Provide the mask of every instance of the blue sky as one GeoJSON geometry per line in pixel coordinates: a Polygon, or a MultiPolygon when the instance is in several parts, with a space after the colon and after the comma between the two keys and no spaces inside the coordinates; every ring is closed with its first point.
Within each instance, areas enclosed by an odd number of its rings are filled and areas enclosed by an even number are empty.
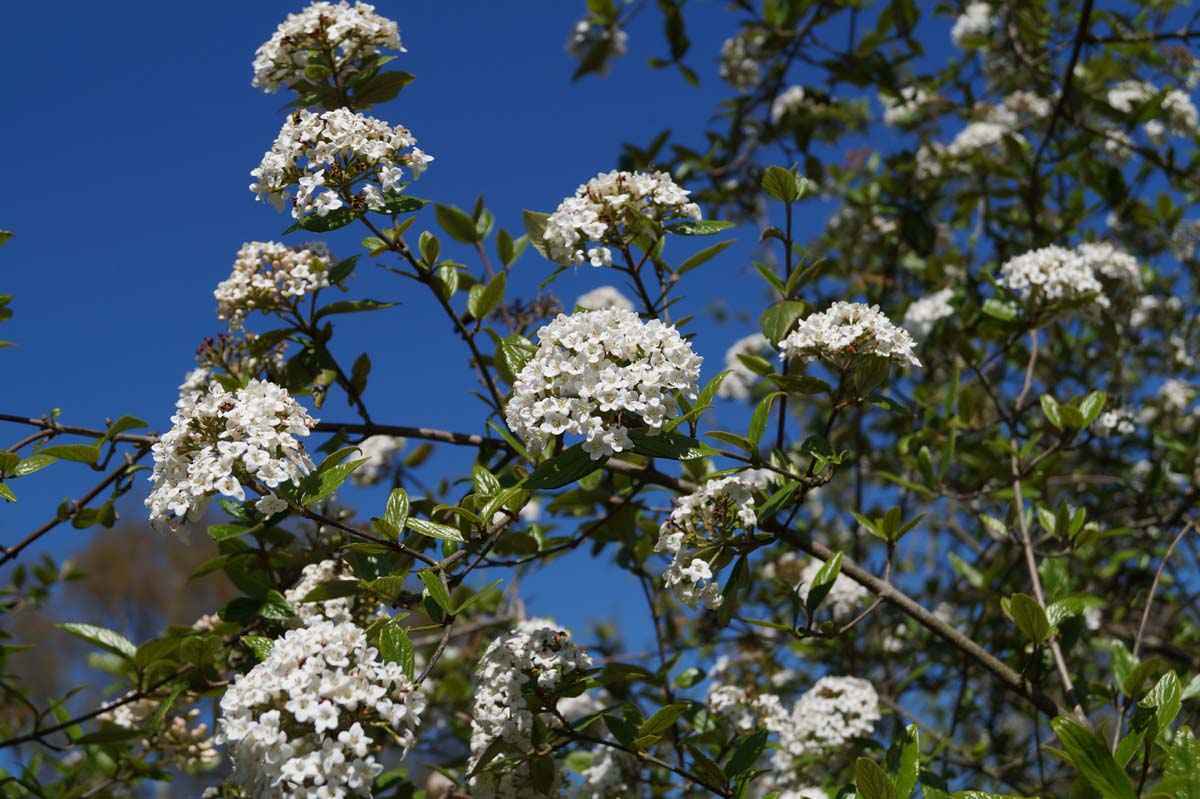
{"type": "MultiPolygon", "coordinates": [[[[250,87],[252,52],[299,2],[220,2],[196,6],[155,2],[56,4],[53,35],[11,36],[0,56],[5,74],[23,76],[6,87],[7,187],[0,226],[17,234],[0,252],[4,293],[13,294],[15,316],[0,333],[21,346],[0,352],[5,370],[2,410],[35,416],[61,406],[64,422],[99,426],[106,417],[134,414],[163,430],[199,340],[220,331],[211,294],[243,241],[276,239],[291,221],[249,193],[250,172],[277,134],[288,94],[266,95],[250,87]]],[[[564,1],[447,3],[379,2],[378,11],[398,20],[407,52],[394,63],[418,78],[398,99],[371,113],[409,127],[436,161],[412,191],[423,197],[467,207],[483,192],[500,225],[520,234],[520,209],[549,210],[595,172],[613,168],[622,142],[644,143],[665,127],[699,134],[725,88],[716,77],[716,56],[731,19],[721,3],[697,3],[690,9],[691,65],[703,76],[701,89],[690,88],[674,71],[649,71],[644,62],[664,50],[656,13],[643,13],[630,30],[630,53],[605,77],[570,83],[574,62],[563,47],[584,4],[564,1]]],[[[461,343],[430,298],[363,261],[350,294],[398,302],[397,308],[340,321],[333,348],[347,363],[365,349],[376,364],[366,396],[378,421],[480,432],[483,419],[461,343]]],[[[564,623],[643,612],[641,598],[609,571],[598,573],[584,552],[524,585],[534,612],[553,612],[564,623]]],[[[21,502],[0,513],[0,541],[13,542],[50,516],[57,501],[90,488],[93,474],[77,464],[63,464],[13,484],[21,502]]],[[[702,313],[714,300],[749,308],[762,287],[741,247],[701,270],[678,313],[702,313]]],[[[704,378],[717,373],[727,344],[752,330],[748,324],[699,323],[697,348],[707,359],[704,378]]],[[[0,9],[0,26],[9,31],[47,31],[44,6],[11,2],[0,9]]],[[[530,249],[516,267],[513,294],[527,296],[552,267],[530,249]]],[[[617,276],[586,267],[553,286],[564,302],[617,276]]],[[[352,226],[328,239],[338,255],[358,253],[362,233],[352,226]]],[[[82,539],[67,528],[46,539],[51,550],[63,555],[82,539]]],[[[121,507],[125,518],[139,518],[145,482],[121,507]]],[[[333,400],[317,414],[324,420],[350,419],[353,415],[333,400]]],[[[447,472],[462,460],[443,450],[432,466],[447,472]]],[[[677,260],[714,240],[675,243],[677,260]]],[[[376,515],[383,498],[367,494],[359,516],[376,515]]],[[[428,212],[414,231],[436,225],[428,212]]],[[[24,434],[8,428],[4,446],[24,434]]]]}

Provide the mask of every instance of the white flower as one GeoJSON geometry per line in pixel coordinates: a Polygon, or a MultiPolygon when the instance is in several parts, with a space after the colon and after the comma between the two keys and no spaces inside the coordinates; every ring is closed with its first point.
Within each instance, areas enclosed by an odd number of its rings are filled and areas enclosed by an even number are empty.
{"type": "Polygon", "coordinates": [[[600,286],[580,296],[575,302],[576,307],[585,310],[603,310],[616,309],[630,311],[634,310],[633,303],[617,289],[611,286],[600,286]]]}
{"type": "Polygon", "coordinates": [[[215,382],[206,391],[180,397],[172,428],[152,447],[155,463],[151,479],[154,485],[145,502],[153,527],[179,532],[185,525],[202,517],[209,498],[216,492],[244,502],[244,486],[250,486],[264,496],[284,483],[296,484],[314,466],[297,438],[307,436],[315,421],[281,386],[253,379],[247,386],[231,393],[215,382]]]}
{"type": "Polygon", "coordinates": [[[318,242],[291,247],[275,242],[248,242],[239,251],[230,277],[220,283],[214,293],[218,306],[218,318],[229,323],[231,329],[241,329],[245,318],[253,310],[268,313],[282,307],[293,307],[301,298],[329,286],[328,269],[334,261],[324,244],[318,242]]]}
{"type": "Polygon", "coordinates": [[[693,353],[690,345],[674,328],[656,320],[643,323],[633,311],[614,309],[560,315],[538,332],[539,349],[518,375],[505,413],[508,425],[525,443],[533,454],[538,454],[553,437],[566,433],[585,436],[584,448],[594,460],[632,447],[628,429],[645,426],[654,434],[679,411],[676,393],[695,399],[702,358],[693,353]]]}
{"type": "Polygon", "coordinates": [[[806,109],[814,107],[814,102],[803,86],[791,86],[776,97],[771,106],[770,117],[773,124],[778,124],[789,116],[806,109]]]}
{"type": "Polygon", "coordinates": [[[205,367],[199,367],[188,372],[183,383],[179,387],[180,398],[187,397],[194,398],[206,390],[210,382],[212,375],[212,369],[205,367]]]}
{"type": "Polygon", "coordinates": [[[1127,292],[1137,295],[1141,294],[1143,287],[1141,272],[1136,258],[1106,242],[1082,243],[1076,248],[1076,252],[1083,261],[1086,267],[1099,277],[1111,281],[1118,290],[1118,298],[1129,299],[1127,292]]]}
{"type": "Polygon", "coordinates": [[[895,325],[875,306],[839,301],[823,312],[812,314],[799,322],[796,328],[780,343],[781,357],[789,359],[838,361],[852,356],[869,355],[888,358],[917,367],[921,365],[914,352],[915,342],[907,331],[895,325]]]}
{"type": "Polygon", "coordinates": [[[794,706],[790,715],[790,723],[781,731],[779,741],[781,749],[774,757],[773,764],[776,769],[786,773],[790,768],[792,758],[836,750],[856,738],[869,736],[880,718],[877,695],[869,681],[853,677],[827,676],[821,678],[794,706]]]}
{"type": "Polygon", "coordinates": [[[726,352],[724,358],[726,370],[730,372],[718,388],[718,397],[741,400],[749,398],[751,387],[760,380],[759,376],[745,365],[738,356],[743,355],[762,356],[771,351],[770,341],[760,333],[755,333],[737,340],[726,352]]]}
{"type": "Polygon", "coordinates": [[[1127,412],[1119,410],[1110,410],[1104,412],[1098,417],[1093,426],[1101,437],[1110,437],[1116,435],[1130,435],[1136,432],[1134,417],[1127,412]]]}
{"type": "Polygon", "coordinates": [[[927,338],[937,321],[952,316],[955,310],[951,302],[954,296],[954,291],[950,288],[946,288],[932,294],[914,301],[906,310],[903,320],[903,325],[905,329],[910,331],[915,339],[919,341],[927,338]]]}
{"type": "Polygon", "coordinates": [[[329,621],[337,624],[348,623],[360,623],[364,626],[385,612],[381,604],[376,603],[372,606],[361,602],[357,595],[347,596],[312,602],[304,602],[305,597],[320,586],[340,580],[354,580],[354,575],[348,564],[338,560],[328,559],[320,562],[308,564],[303,568],[300,579],[284,595],[285,599],[295,612],[292,623],[298,626],[310,626],[320,621],[329,621]]]}
{"type": "Polygon", "coordinates": [[[999,143],[1006,134],[1010,134],[1021,140],[1020,135],[1014,132],[1011,125],[990,121],[977,121],[969,124],[961,131],[956,136],[946,150],[946,154],[953,157],[962,158],[986,150],[999,143]]]}
{"type": "MultiPolygon", "coordinates": [[[[1166,89],[1163,95],[1163,100],[1157,112],[1158,116],[1144,124],[1147,135],[1158,147],[1164,143],[1167,131],[1174,136],[1193,137],[1200,133],[1200,113],[1187,93],[1177,89],[1166,89]]],[[[1142,81],[1128,80],[1117,84],[1110,89],[1107,96],[1108,104],[1121,113],[1131,114],[1159,94],[1159,90],[1152,84],[1142,81]]]]}
{"type": "Polygon", "coordinates": [[[1157,395],[1165,413],[1182,413],[1190,407],[1196,396],[1196,388],[1186,380],[1176,378],[1172,378],[1165,381],[1159,388],[1157,395]]]}
{"type": "Polygon", "coordinates": [[[636,225],[646,218],[658,224],[677,219],[701,219],[701,212],[697,205],[689,201],[689,192],[681,188],[664,172],[650,173],[614,171],[600,174],[578,188],[574,196],[564,199],[547,220],[544,236],[550,259],[562,265],[578,266],[588,259],[594,266],[610,265],[612,260],[611,247],[623,248],[634,238],[636,225]],[[587,242],[595,242],[602,246],[586,249],[587,242]]]}
{"type": "Polygon", "coordinates": [[[664,583],[682,602],[695,610],[701,602],[709,609],[719,607],[723,599],[709,563],[696,556],[701,550],[722,542],[738,530],[753,531],[757,524],[751,485],[736,475],[707,482],[694,493],[676,498],[676,506],[661,527],[654,551],[672,554],[672,560],[663,574],[664,583]]]}
{"type": "Polygon", "coordinates": [[[583,782],[572,791],[570,799],[626,799],[639,796],[637,775],[639,770],[639,760],[634,756],[624,751],[605,745],[597,745],[593,750],[591,764],[582,771],[583,782]]]}
{"type": "Polygon", "coordinates": [[[1088,263],[1078,252],[1052,245],[1013,258],[1004,263],[1000,270],[1000,284],[1017,294],[1024,300],[1032,300],[1051,303],[1090,298],[1100,307],[1108,307],[1109,303],[1103,292],[1103,287],[1088,263]]]}
{"type": "Polygon", "coordinates": [[[388,730],[387,740],[398,744],[402,756],[416,744],[415,731],[427,702],[398,664],[382,661],[377,650],[368,644],[365,632],[354,624],[320,620],[308,626],[290,630],[274,643],[269,655],[249,672],[238,676],[221,699],[220,741],[226,744],[234,766],[231,780],[256,799],[281,796],[299,799],[327,799],[352,795],[369,795],[372,780],[385,768],[372,754],[381,728],[388,730]]]}
{"type": "Polygon", "coordinates": [[[253,65],[255,75],[251,85],[273,93],[283,85],[291,85],[304,79],[310,53],[334,53],[333,70],[340,84],[352,76],[357,63],[383,49],[403,52],[396,23],[375,13],[373,5],[357,2],[352,6],[344,0],[336,4],[328,2],[315,2],[299,13],[290,14],[278,27],[270,39],[257,49],[253,65]]]}
{"type": "Polygon", "coordinates": [[[352,472],[350,478],[355,485],[365,486],[377,484],[389,474],[394,456],[406,447],[408,441],[403,437],[383,435],[377,435],[366,438],[357,445],[361,451],[356,457],[367,461],[352,472]]]}
{"type": "Polygon", "coordinates": [[[889,126],[904,126],[912,124],[921,118],[931,98],[925,90],[914,86],[901,87],[898,94],[881,94],[879,98],[884,109],[883,122],[889,126]]]}
{"type": "MultiPolygon", "coordinates": [[[[592,660],[588,654],[569,641],[569,634],[544,618],[524,621],[491,643],[480,660],[474,676],[474,705],[472,713],[469,772],[475,772],[468,781],[473,799],[523,799],[545,794],[533,790],[533,780],[527,760],[508,771],[488,770],[481,766],[481,758],[494,745],[501,745],[504,752],[522,758],[532,751],[536,708],[531,708],[525,697],[527,686],[547,697],[568,678],[592,667],[592,660]]],[[[553,780],[555,789],[549,795],[556,796],[562,781],[561,769],[556,768],[553,780]]],[[[542,714],[549,721],[554,717],[542,714]]]]}
{"type": "Polygon", "coordinates": [[[987,2],[969,2],[963,14],[958,17],[951,31],[951,37],[954,44],[962,49],[974,49],[987,43],[994,25],[991,7],[987,2]]]}
{"type": "Polygon", "coordinates": [[[721,47],[720,58],[719,75],[730,87],[741,93],[746,93],[756,88],[761,79],[761,65],[766,35],[764,31],[757,29],[740,30],[734,37],[727,38],[721,47]]]}
{"type": "Polygon", "coordinates": [[[266,199],[282,209],[294,185],[297,190],[292,202],[292,216],[298,219],[314,211],[323,216],[349,202],[356,207],[379,209],[383,206],[383,193],[397,190],[403,166],[411,167],[415,180],[432,158],[414,147],[417,140],[402,126],[393,127],[378,119],[340,108],[319,113],[301,109],[288,117],[272,147],[251,174],[257,180],[249,187],[260,200],[266,199]]]}

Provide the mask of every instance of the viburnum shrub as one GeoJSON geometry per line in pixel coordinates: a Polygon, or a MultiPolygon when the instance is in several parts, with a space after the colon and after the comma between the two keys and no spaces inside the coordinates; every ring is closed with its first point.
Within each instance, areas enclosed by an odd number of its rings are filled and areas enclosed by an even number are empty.
{"type": "MultiPolygon", "coordinates": [[[[0,784],[6,797],[145,796],[174,779],[203,796],[258,799],[657,799],[666,797],[928,799],[1028,796],[1200,798],[1200,544],[1196,534],[1200,444],[1197,368],[1200,252],[1196,28],[1183,3],[816,1],[731,2],[725,43],[697,54],[682,1],[659,0],[667,57],[655,49],[650,67],[728,86],[707,131],[671,129],[647,146],[627,145],[614,170],[573,175],[511,234],[481,202],[469,212],[408,193],[432,159],[384,108],[414,77],[387,67],[402,50],[399,25],[363,2],[318,2],[288,17],[253,57],[253,86],[295,93],[249,187],[292,225],[279,241],[229,242],[233,268],[215,287],[214,332],[182,374],[175,416],[150,423],[124,415],[100,430],[6,411],[0,421],[24,432],[0,456],[0,498],[16,503],[26,476],[43,469],[98,471],[97,484],[0,550],[6,619],[44,604],[73,573],[50,560],[26,567],[25,549],[56,529],[114,525],[116,498],[138,489],[153,528],[217,541],[218,554],[195,575],[222,575],[236,596],[190,623],[143,636],[66,620],[60,627],[97,648],[87,663],[106,675],[89,693],[46,697],[27,686],[13,656],[31,642],[3,634],[0,784]],[[331,252],[321,235],[358,225],[366,255],[403,280],[405,303],[444,314],[442,333],[460,342],[480,414],[453,431],[387,415],[396,404],[368,394],[370,355],[342,363],[329,347],[341,317],[390,307],[355,293],[361,253],[331,252]],[[584,631],[525,614],[520,577],[586,548],[603,567],[548,603],[601,609],[636,583],[652,645],[643,647],[616,625],[584,631]],[[754,283],[760,307],[723,310],[711,325],[685,291],[705,279],[754,283]],[[571,304],[544,290],[567,268],[593,281],[571,304]],[[471,465],[460,475],[428,457],[433,447],[465,449],[471,465]],[[542,284],[534,301],[514,300],[516,282],[542,284]],[[330,392],[345,397],[347,412],[322,408],[330,392]],[[744,236],[701,243],[738,225],[744,236]]],[[[582,78],[641,45],[625,28],[652,3],[590,0],[568,43],[582,78]]],[[[434,406],[440,389],[422,385],[409,400],[434,406]]],[[[148,532],[139,547],[167,545],[148,532]]]]}

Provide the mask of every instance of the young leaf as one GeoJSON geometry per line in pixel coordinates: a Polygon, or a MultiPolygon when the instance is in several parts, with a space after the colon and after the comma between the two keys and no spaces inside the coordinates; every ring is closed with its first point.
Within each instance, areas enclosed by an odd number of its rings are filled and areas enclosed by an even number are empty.
{"type": "Polygon", "coordinates": [[[1106,745],[1095,733],[1072,720],[1064,717],[1058,717],[1051,721],[1051,726],[1080,775],[1105,799],[1137,799],[1129,778],[1115,762],[1106,745]]]}

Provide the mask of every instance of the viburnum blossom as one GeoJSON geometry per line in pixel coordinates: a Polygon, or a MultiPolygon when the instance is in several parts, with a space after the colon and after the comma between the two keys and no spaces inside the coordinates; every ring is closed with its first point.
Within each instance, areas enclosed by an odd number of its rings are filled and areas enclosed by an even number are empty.
{"type": "Polygon", "coordinates": [[[1086,267],[1090,269],[1102,280],[1111,281],[1116,289],[1113,293],[1119,298],[1129,299],[1128,292],[1136,296],[1141,294],[1143,287],[1141,272],[1137,259],[1107,242],[1082,243],[1076,248],[1076,252],[1082,259],[1086,267]]]}
{"type": "Polygon", "coordinates": [[[206,390],[212,378],[212,370],[207,367],[198,367],[188,372],[183,382],[179,387],[180,398],[195,398],[206,390]]]}
{"type": "Polygon", "coordinates": [[[701,220],[699,205],[689,201],[689,192],[678,186],[667,173],[613,171],[600,174],[578,188],[574,196],[564,199],[548,218],[543,236],[550,259],[564,266],[578,266],[588,259],[594,267],[612,265],[612,247],[627,247],[647,220],[657,224],[679,219],[701,220]],[[585,250],[588,242],[599,245],[585,250]]]}
{"type": "Polygon", "coordinates": [[[884,123],[889,126],[902,126],[911,125],[922,117],[932,99],[930,94],[920,87],[910,86],[900,87],[898,94],[881,94],[879,98],[884,110],[883,119],[884,123]]]}
{"type": "MultiPolygon", "coordinates": [[[[1145,130],[1149,138],[1157,145],[1162,145],[1167,131],[1175,136],[1190,137],[1200,134],[1200,114],[1188,93],[1177,89],[1166,89],[1163,94],[1163,99],[1155,118],[1145,123],[1145,130]]],[[[1108,104],[1121,113],[1131,114],[1159,94],[1159,90],[1151,83],[1135,80],[1127,80],[1117,84],[1109,90],[1107,96],[1108,104]]]]}
{"type": "Polygon", "coordinates": [[[255,507],[267,516],[285,509],[287,504],[272,492],[285,482],[295,484],[314,466],[297,437],[307,436],[316,422],[280,385],[252,379],[246,387],[230,392],[217,383],[210,384],[207,391],[180,397],[170,430],[152,448],[155,463],[151,479],[154,486],[145,502],[153,527],[177,531],[202,517],[212,495],[219,494],[244,502],[246,485],[262,494],[255,507]]]}
{"type": "Polygon", "coordinates": [[[635,309],[633,303],[617,289],[611,286],[601,286],[582,295],[575,301],[575,307],[587,310],[604,310],[615,309],[631,311],[635,309]]]}
{"type": "Polygon", "coordinates": [[[375,757],[379,741],[385,737],[404,754],[416,744],[415,732],[427,702],[398,663],[384,662],[358,625],[323,621],[288,631],[275,642],[268,657],[247,673],[238,676],[221,699],[220,741],[226,744],[234,766],[231,780],[256,799],[283,796],[296,799],[332,799],[369,795],[372,782],[385,768],[375,757]]]}
{"type": "Polygon", "coordinates": [[[951,38],[955,45],[963,49],[973,49],[985,44],[989,38],[995,22],[990,5],[986,2],[970,2],[966,7],[964,13],[957,18],[951,30],[951,38]]]}
{"type": "Polygon", "coordinates": [[[714,579],[711,562],[701,557],[703,550],[713,548],[740,529],[751,533],[757,525],[751,485],[737,476],[731,476],[707,482],[694,493],[677,498],[676,506],[661,527],[654,551],[672,554],[672,560],[663,574],[665,584],[682,602],[694,609],[702,602],[708,609],[719,607],[722,601],[720,590],[714,579]]]}
{"type": "Polygon", "coordinates": [[[229,323],[230,329],[241,329],[247,315],[255,309],[266,314],[283,307],[293,307],[302,298],[330,285],[328,269],[334,261],[323,243],[315,242],[291,247],[277,242],[250,242],[243,245],[237,255],[231,275],[219,284],[214,293],[218,306],[218,318],[229,323]]]}
{"type": "Polygon", "coordinates": [[[795,329],[780,343],[781,357],[806,361],[818,359],[839,363],[851,357],[869,355],[888,358],[917,367],[921,365],[914,352],[915,342],[907,331],[893,324],[876,306],[838,301],[825,311],[812,314],[800,321],[795,329]]]}
{"type": "Polygon", "coordinates": [[[350,478],[352,483],[362,486],[375,485],[389,475],[394,457],[407,446],[407,439],[398,436],[377,435],[366,438],[358,444],[360,452],[356,457],[367,459],[364,463],[352,472],[350,478]]]}
{"type": "Polygon", "coordinates": [[[760,380],[760,376],[747,367],[738,356],[762,356],[772,351],[769,340],[762,333],[754,333],[737,340],[726,352],[724,357],[725,367],[730,373],[725,377],[718,390],[718,395],[724,398],[741,400],[749,397],[751,387],[760,380]]]}
{"type": "Polygon", "coordinates": [[[215,737],[209,734],[208,724],[197,722],[201,711],[194,707],[181,714],[176,712],[158,720],[156,733],[149,732],[155,725],[155,718],[162,708],[162,700],[146,697],[119,705],[99,715],[97,719],[126,729],[146,733],[141,746],[158,754],[160,763],[190,773],[210,770],[219,763],[221,756],[215,745],[215,737]]]}
{"type": "Polygon", "coordinates": [[[702,361],[676,329],[656,319],[645,323],[632,311],[614,309],[560,315],[538,331],[539,349],[518,375],[505,411],[507,424],[525,443],[536,456],[554,436],[566,433],[585,436],[583,447],[594,460],[632,447],[629,429],[646,426],[653,435],[679,411],[676,393],[694,400],[702,361]]]}
{"type": "Polygon", "coordinates": [[[308,594],[322,585],[340,580],[352,580],[356,579],[348,564],[339,560],[327,559],[317,563],[310,563],[303,568],[300,579],[283,596],[295,613],[292,621],[299,626],[310,626],[320,621],[329,621],[336,624],[355,623],[362,625],[384,613],[382,605],[356,594],[311,602],[303,601],[308,594]]]}
{"type": "Polygon", "coordinates": [[[793,758],[825,752],[842,747],[853,739],[870,736],[880,718],[878,697],[871,683],[863,679],[846,676],[827,676],[821,678],[794,705],[790,714],[790,722],[781,731],[779,739],[780,749],[773,758],[772,765],[781,772],[789,771],[793,758]]]}
{"type": "Polygon", "coordinates": [[[732,88],[741,93],[746,93],[757,87],[761,79],[761,64],[764,55],[763,50],[766,39],[766,32],[760,29],[744,29],[726,40],[721,47],[719,73],[720,77],[732,88]]]}
{"type": "MultiPolygon", "coordinates": [[[[537,707],[531,707],[526,698],[526,687],[548,697],[566,680],[592,667],[590,655],[568,640],[570,635],[546,619],[531,619],[520,623],[513,629],[492,641],[480,660],[474,676],[474,704],[471,725],[469,783],[472,799],[523,799],[547,794],[533,789],[533,780],[527,756],[533,749],[532,738],[537,707]],[[510,769],[499,769],[503,758],[498,756],[488,764],[488,770],[482,770],[482,756],[495,744],[502,746],[502,752],[521,761],[510,769]]],[[[556,768],[553,780],[554,788],[548,795],[555,796],[562,783],[561,770],[556,768]]]]}
{"type": "Polygon", "coordinates": [[[283,85],[291,86],[306,79],[305,71],[312,53],[333,56],[332,69],[337,84],[344,84],[358,68],[358,62],[384,49],[403,52],[397,23],[375,13],[375,6],[360,2],[351,5],[344,0],[338,3],[315,2],[300,12],[290,14],[278,27],[270,39],[259,47],[255,53],[253,86],[273,94],[283,85]]]}
{"type": "Polygon", "coordinates": [[[903,327],[911,333],[915,339],[919,341],[928,337],[934,326],[939,320],[952,316],[955,310],[951,302],[954,296],[954,289],[946,288],[916,300],[906,309],[903,321],[903,327]]]}
{"type": "Polygon", "coordinates": [[[633,799],[638,796],[638,778],[640,763],[634,755],[608,745],[598,745],[592,752],[591,762],[582,772],[583,783],[572,789],[571,799],[633,799]]]}
{"type": "Polygon", "coordinates": [[[957,134],[945,151],[948,156],[958,158],[964,158],[988,149],[1000,142],[1006,134],[1015,136],[1020,141],[1020,135],[1014,132],[1011,125],[997,122],[984,120],[972,122],[957,134]]]}
{"type": "Polygon", "coordinates": [[[1107,307],[1109,303],[1103,292],[1103,286],[1083,257],[1077,252],[1056,245],[1052,245],[1012,258],[1001,266],[999,283],[1025,300],[1052,303],[1083,299],[1090,299],[1102,307],[1107,307]]]}
{"type": "Polygon", "coordinates": [[[790,86],[776,97],[771,106],[770,115],[772,123],[777,124],[793,114],[814,106],[814,100],[810,93],[802,86],[790,86]]]}
{"type": "Polygon", "coordinates": [[[415,146],[416,140],[402,125],[393,127],[378,119],[340,108],[319,113],[301,109],[288,117],[272,147],[251,174],[256,180],[250,187],[259,200],[266,199],[281,210],[294,189],[292,216],[298,219],[310,213],[324,216],[347,205],[356,211],[384,208],[386,194],[400,191],[406,166],[417,179],[433,159],[415,146]]]}

